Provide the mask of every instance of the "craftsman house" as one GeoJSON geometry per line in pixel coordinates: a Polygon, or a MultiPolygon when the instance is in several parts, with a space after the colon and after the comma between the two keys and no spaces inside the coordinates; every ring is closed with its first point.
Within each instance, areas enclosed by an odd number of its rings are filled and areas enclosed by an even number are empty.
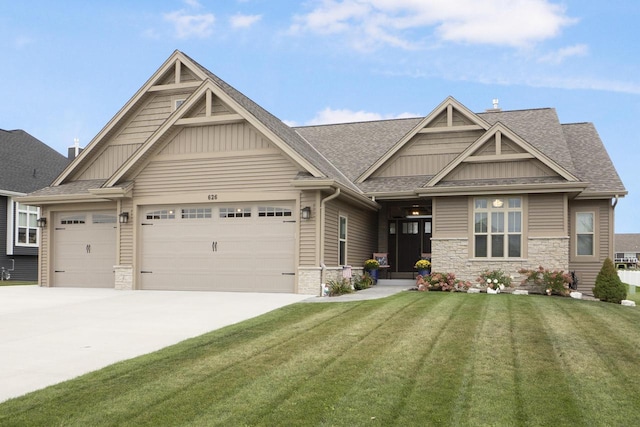
{"type": "Polygon", "coordinates": [[[0,130],[0,271],[4,270],[13,280],[36,281],[38,276],[38,250],[40,235],[36,222],[39,214],[38,207],[16,202],[16,198],[49,185],[68,163],[66,158],[37,139],[22,130],[0,130]]]}
{"type": "Polygon", "coordinates": [[[46,225],[41,231],[40,283],[44,286],[95,286],[131,289],[171,289],[318,293],[321,283],[340,274],[343,264],[358,267],[375,252],[388,253],[389,277],[412,277],[415,260],[430,255],[435,271],[454,272],[461,278],[474,280],[482,270],[498,268],[516,275],[519,268],[543,267],[575,271],[585,289],[590,289],[605,257],[613,255],[614,205],[626,192],[592,123],[560,124],[554,109],[473,112],[450,96],[423,118],[291,128],[181,52],[176,50],[49,187],[28,195],[21,202],[39,206],[46,225]]]}

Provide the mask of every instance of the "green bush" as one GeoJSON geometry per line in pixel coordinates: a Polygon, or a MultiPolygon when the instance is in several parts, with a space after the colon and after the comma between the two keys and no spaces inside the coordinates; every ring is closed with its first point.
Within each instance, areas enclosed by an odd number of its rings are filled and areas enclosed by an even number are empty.
{"type": "Polygon", "coordinates": [[[604,262],[602,267],[596,278],[595,286],[593,289],[594,296],[602,301],[615,303],[618,304],[626,297],[627,288],[618,275],[614,265],[611,259],[607,258],[604,262]]]}
{"type": "Polygon", "coordinates": [[[354,290],[351,286],[350,282],[345,278],[338,280],[332,280],[328,281],[327,285],[329,292],[329,296],[337,296],[354,292],[354,290]]]}
{"type": "Polygon", "coordinates": [[[362,276],[354,276],[353,281],[353,283],[355,290],[361,290],[370,288],[373,284],[373,280],[369,274],[365,272],[362,276]]]}

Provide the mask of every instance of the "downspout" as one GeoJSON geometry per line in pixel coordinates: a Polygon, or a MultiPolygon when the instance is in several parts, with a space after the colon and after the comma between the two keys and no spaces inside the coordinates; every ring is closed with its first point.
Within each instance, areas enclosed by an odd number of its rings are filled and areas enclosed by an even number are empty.
{"type": "Polygon", "coordinates": [[[615,208],[617,205],[619,200],[619,196],[617,193],[615,196],[615,199],[612,205],[612,208],[616,209],[615,208]]]}
{"type": "Polygon", "coordinates": [[[341,191],[340,188],[336,188],[336,191],[332,194],[321,200],[320,209],[320,251],[321,269],[321,283],[324,284],[325,282],[325,272],[326,266],[324,261],[325,247],[325,203],[336,198],[340,195],[341,191]]]}

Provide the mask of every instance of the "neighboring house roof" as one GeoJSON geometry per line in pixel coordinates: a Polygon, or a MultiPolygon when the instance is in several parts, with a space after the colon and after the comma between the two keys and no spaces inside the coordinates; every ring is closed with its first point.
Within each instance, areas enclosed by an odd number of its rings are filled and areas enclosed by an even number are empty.
{"type": "Polygon", "coordinates": [[[8,131],[0,129],[0,192],[25,194],[37,190],[50,184],[68,163],[67,158],[23,130],[14,130],[8,131]]]}
{"type": "Polygon", "coordinates": [[[631,233],[627,234],[621,233],[616,233],[614,237],[614,252],[633,252],[635,253],[640,252],[640,233],[631,233]]]}

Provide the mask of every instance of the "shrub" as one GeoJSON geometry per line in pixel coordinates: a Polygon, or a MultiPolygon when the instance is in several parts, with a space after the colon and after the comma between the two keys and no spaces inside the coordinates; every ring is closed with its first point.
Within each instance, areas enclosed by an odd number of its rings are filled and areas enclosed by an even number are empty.
{"type": "Polygon", "coordinates": [[[418,275],[417,282],[418,289],[422,284],[425,290],[447,291],[454,292],[465,292],[470,288],[471,284],[470,282],[456,279],[454,273],[440,273],[434,272],[430,274],[423,276],[418,275]]]}
{"type": "Polygon", "coordinates": [[[595,286],[593,289],[594,296],[602,301],[619,304],[622,300],[626,298],[626,294],[627,288],[618,275],[614,265],[610,258],[606,258],[601,269],[596,278],[595,286]]]}
{"type": "Polygon", "coordinates": [[[327,285],[329,296],[337,296],[355,292],[348,280],[343,278],[339,280],[332,280],[328,281],[327,285]]]}
{"type": "Polygon", "coordinates": [[[568,296],[570,292],[570,285],[574,282],[570,273],[566,273],[562,270],[554,270],[552,271],[539,266],[538,269],[532,270],[524,269],[520,269],[519,273],[526,276],[522,283],[523,284],[530,282],[537,286],[541,293],[553,294],[565,296],[568,296]]]}
{"type": "Polygon", "coordinates": [[[507,275],[501,270],[494,270],[490,271],[488,270],[480,274],[476,281],[487,287],[492,289],[496,289],[506,287],[511,287],[511,277],[507,275]]]}
{"type": "Polygon", "coordinates": [[[353,285],[356,291],[357,290],[361,290],[370,288],[373,284],[373,280],[369,274],[365,272],[362,276],[355,276],[353,279],[353,285]]]}

